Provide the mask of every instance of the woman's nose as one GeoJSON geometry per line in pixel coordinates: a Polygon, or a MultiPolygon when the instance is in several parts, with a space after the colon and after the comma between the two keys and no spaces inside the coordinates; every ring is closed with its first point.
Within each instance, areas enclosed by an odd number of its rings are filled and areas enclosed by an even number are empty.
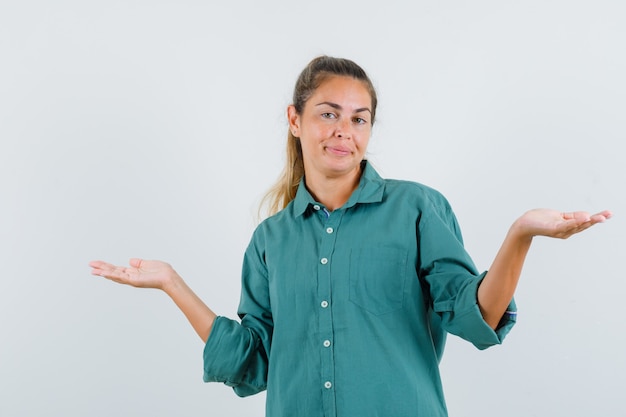
{"type": "Polygon", "coordinates": [[[343,119],[338,121],[335,133],[337,137],[346,139],[351,137],[351,128],[350,121],[345,119],[343,119]]]}

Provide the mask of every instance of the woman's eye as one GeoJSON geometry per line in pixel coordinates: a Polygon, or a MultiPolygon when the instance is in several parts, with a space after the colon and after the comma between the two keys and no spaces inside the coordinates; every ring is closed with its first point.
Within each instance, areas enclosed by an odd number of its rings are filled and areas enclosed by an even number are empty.
{"type": "Polygon", "coordinates": [[[330,119],[335,118],[335,115],[332,113],[326,112],[328,113],[322,113],[322,117],[324,118],[328,118],[330,119]]]}
{"type": "Polygon", "coordinates": [[[365,119],[357,117],[358,118],[354,118],[354,122],[358,124],[364,124],[368,122],[365,119]]]}

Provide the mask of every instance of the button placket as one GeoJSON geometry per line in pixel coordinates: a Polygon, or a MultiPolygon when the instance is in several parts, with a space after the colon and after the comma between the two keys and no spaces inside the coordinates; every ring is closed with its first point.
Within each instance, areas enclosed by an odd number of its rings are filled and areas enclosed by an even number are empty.
{"type": "Polygon", "coordinates": [[[334,369],[334,338],[331,284],[332,286],[333,256],[337,235],[337,229],[343,213],[339,210],[331,213],[321,207],[317,214],[320,221],[319,237],[320,241],[318,271],[318,294],[320,306],[319,323],[319,344],[321,363],[320,378],[325,390],[323,398],[324,408],[328,410],[335,410],[334,369]]]}

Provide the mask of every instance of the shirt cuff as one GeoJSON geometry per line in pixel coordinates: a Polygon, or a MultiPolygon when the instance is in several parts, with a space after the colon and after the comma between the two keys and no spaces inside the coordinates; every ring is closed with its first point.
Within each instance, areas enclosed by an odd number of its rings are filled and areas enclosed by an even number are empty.
{"type": "Polygon", "coordinates": [[[203,381],[208,382],[221,382],[233,388],[236,394],[242,397],[255,394],[266,389],[267,383],[267,362],[264,355],[260,353],[258,348],[260,344],[258,337],[255,337],[252,331],[234,320],[219,315],[214,322],[203,352],[204,364],[203,381]]]}
{"type": "Polygon", "coordinates": [[[230,386],[236,385],[241,382],[242,376],[235,371],[242,366],[234,361],[238,360],[233,353],[244,349],[250,344],[248,331],[235,321],[218,315],[215,320],[203,351],[204,367],[204,373],[203,378],[204,382],[223,382],[230,386]]]}
{"type": "Polygon", "coordinates": [[[458,308],[454,310],[459,311],[453,321],[454,325],[448,331],[457,335],[469,341],[480,350],[502,343],[504,339],[516,322],[517,314],[517,308],[514,300],[511,301],[495,330],[490,327],[485,321],[479,308],[477,296],[479,286],[485,275],[484,273],[480,278],[471,283],[459,296],[457,303],[458,308]]]}

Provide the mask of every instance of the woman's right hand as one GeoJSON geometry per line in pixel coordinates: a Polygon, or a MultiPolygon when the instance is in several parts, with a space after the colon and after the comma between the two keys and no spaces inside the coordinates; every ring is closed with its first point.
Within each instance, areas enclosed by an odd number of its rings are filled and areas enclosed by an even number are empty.
{"type": "Polygon", "coordinates": [[[113,281],[123,284],[144,288],[153,288],[166,290],[178,276],[178,275],[170,265],[162,261],[148,260],[134,258],[129,261],[129,267],[117,266],[101,261],[91,261],[88,265],[92,268],[91,273],[97,276],[101,276],[113,281]]]}
{"type": "Polygon", "coordinates": [[[92,268],[91,273],[119,283],[144,288],[154,288],[163,290],[168,294],[185,315],[196,332],[205,343],[208,339],[216,314],[206,306],[186,284],[183,280],[169,264],[160,261],[132,258],[129,262],[129,267],[116,266],[102,261],[91,261],[88,265],[92,268]]]}

